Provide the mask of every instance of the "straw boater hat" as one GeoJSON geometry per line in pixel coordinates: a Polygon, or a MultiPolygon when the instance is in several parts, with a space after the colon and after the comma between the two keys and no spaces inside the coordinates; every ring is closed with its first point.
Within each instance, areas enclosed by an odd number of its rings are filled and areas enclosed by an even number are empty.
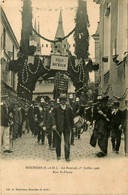
{"type": "Polygon", "coordinates": [[[79,97],[76,97],[76,102],[79,102],[79,97]]]}
{"type": "Polygon", "coordinates": [[[69,96],[69,99],[73,99],[73,95],[71,93],[69,96]]]}
{"type": "Polygon", "coordinates": [[[44,98],[41,98],[40,102],[42,103],[45,102],[44,98]]]}
{"type": "Polygon", "coordinates": [[[50,99],[50,102],[55,102],[55,100],[54,99],[50,99]]]}
{"type": "Polygon", "coordinates": [[[67,98],[66,94],[60,94],[60,100],[66,100],[67,98]]]}

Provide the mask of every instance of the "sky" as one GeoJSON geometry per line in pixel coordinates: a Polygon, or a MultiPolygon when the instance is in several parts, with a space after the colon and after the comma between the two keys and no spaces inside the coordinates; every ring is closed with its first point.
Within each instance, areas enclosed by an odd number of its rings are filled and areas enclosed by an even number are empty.
{"type": "MultiPolygon", "coordinates": [[[[32,0],[33,16],[33,24],[35,20],[36,19],[40,24],[40,34],[45,37],[49,39],[54,39],[56,32],[57,28],[60,9],[61,8],[62,10],[63,24],[65,35],[66,35],[75,27],[75,23],[74,21],[77,9],[78,4],[78,0],[32,0]]],[[[2,3],[2,6],[6,14],[14,32],[18,40],[19,41],[20,41],[21,33],[21,14],[20,10],[22,10],[23,1],[21,0],[4,0],[4,3],[2,3]]],[[[99,5],[98,5],[91,0],[87,0],[87,10],[89,18],[90,25],[89,29],[90,39],[90,48],[89,46],[90,57],[94,58],[94,41],[92,37],[91,36],[96,32],[97,24],[98,20],[99,22],[99,5]]],[[[71,45],[71,51],[74,52],[74,48],[72,46],[74,42],[73,35],[68,38],[68,40],[71,45]]]]}
{"type": "MultiPolygon", "coordinates": [[[[46,38],[54,40],[58,24],[60,9],[62,10],[63,26],[65,35],[67,35],[75,26],[75,21],[74,21],[78,5],[78,0],[32,0],[33,18],[33,26],[36,18],[36,21],[40,23],[40,34],[46,38]]],[[[18,42],[20,42],[21,34],[21,23],[22,25],[21,17],[21,13],[23,2],[22,0],[4,0],[4,3],[1,3],[2,6],[5,12],[13,30],[17,38],[18,42]]],[[[88,30],[89,30],[90,39],[89,48],[90,57],[91,57],[94,62],[95,51],[95,47],[94,42],[92,35],[96,32],[97,26],[97,22],[99,22],[99,5],[98,5],[91,0],[86,0],[87,2],[87,11],[89,19],[90,26],[88,30]]],[[[73,35],[71,35],[68,39],[69,44],[71,45],[70,49],[72,53],[73,55],[74,53],[74,49],[73,45],[74,41],[73,35]]],[[[42,48],[42,54],[50,54],[51,50],[49,46],[48,48],[42,48]]],[[[41,45],[44,44],[48,44],[50,43],[43,41],[41,38],[41,45]]]]}

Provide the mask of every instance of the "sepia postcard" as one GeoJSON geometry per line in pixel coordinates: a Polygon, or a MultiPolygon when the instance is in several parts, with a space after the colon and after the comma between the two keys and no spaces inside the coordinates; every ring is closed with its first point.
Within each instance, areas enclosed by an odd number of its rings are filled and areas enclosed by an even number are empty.
{"type": "Polygon", "coordinates": [[[1,82],[0,87],[0,138],[0,195],[128,195],[128,0],[0,0],[0,78],[1,82]]]}

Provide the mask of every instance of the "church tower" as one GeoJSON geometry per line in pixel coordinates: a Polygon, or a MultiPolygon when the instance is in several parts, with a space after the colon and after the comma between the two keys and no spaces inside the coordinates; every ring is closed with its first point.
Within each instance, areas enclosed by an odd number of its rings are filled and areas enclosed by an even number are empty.
{"type": "MultiPolygon", "coordinates": [[[[68,55],[68,51],[70,46],[67,40],[68,39],[64,39],[64,40],[61,41],[63,42],[52,43],[51,45],[52,51],[50,51],[54,54],[63,55],[68,55]]],[[[62,14],[62,10],[60,10],[59,18],[58,23],[58,25],[56,33],[54,40],[57,40],[59,38],[64,38],[65,36],[63,27],[62,14]]]]}
{"type": "MultiPolygon", "coordinates": [[[[34,37],[36,49],[36,50],[35,54],[36,52],[39,56],[41,54],[41,50],[40,37],[35,34],[33,35],[34,37]]],[[[36,17],[35,19],[34,28],[40,35],[40,29],[39,20],[38,22],[38,26],[37,28],[36,17]]]]}

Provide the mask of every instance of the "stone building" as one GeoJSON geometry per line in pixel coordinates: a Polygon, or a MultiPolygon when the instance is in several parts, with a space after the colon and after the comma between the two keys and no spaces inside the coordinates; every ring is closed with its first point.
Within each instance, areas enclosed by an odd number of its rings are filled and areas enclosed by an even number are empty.
{"type": "Polygon", "coordinates": [[[100,76],[99,93],[103,96],[107,96],[108,94],[111,99],[119,101],[121,106],[119,107],[122,109],[124,108],[124,104],[125,100],[128,100],[128,81],[127,77],[128,73],[128,2],[125,0],[92,0],[95,2],[99,4],[100,6],[100,13],[99,34],[99,59],[100,67],[99,78],[100,76]]]}
{"type": "MultiPolygon", "coordinates": [[[[92,35],[93,38],[95,42],[95,63],[98,64],[99,64],[99,25],[100,25],[98,21],[97,29],[95,33],[95,34],[92,35]]],[[[96,84],[99,80],[99,70],[95,72],[95,82],[96,84]]]]}
{"type": "Polygon", "coordinates": [[[19,49],[19,45],[15,35],[13,31],[5,13],[2,7],[0,5],[0,60],[1,78],[1,95],[6,95],[8,94],[10,98],[13,98],[17,96],[17,74],[11,71],[9,71],[9,61],[12,60],[17,59],[17,54],[19,49]]]}

